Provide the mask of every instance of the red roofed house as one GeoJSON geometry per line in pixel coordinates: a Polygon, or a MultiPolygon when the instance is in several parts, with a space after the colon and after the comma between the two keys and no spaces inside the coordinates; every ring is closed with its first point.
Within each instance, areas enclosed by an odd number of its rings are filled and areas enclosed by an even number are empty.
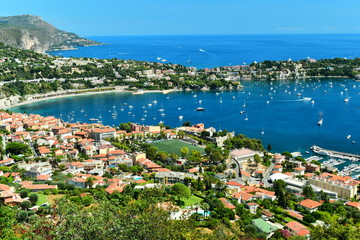
{"type": "Polygon", "coordinates": [[[14,164],[15,163],[13,159],[11,158],[10,158],[0,161],[0,166],[9,166],[14,164]]]}
{"type": "Polygon", "coordinates": [[[302,201],[297,204],[303,207],[307,210],[311,212],[317,211],[318,207],[322,205],[322,203],[317,202],[310,199],[306,199],[302,201]]]}
{"type": "Polygon", "coordinates": [[[258,204],[255,202],[248,202],[250,203],[246,203],[246,205],[249,209],[249,210],[252,214],[256,214],[257,208],[258,208],[258,204]]]}
{"type": "Polygon", "coordinates": [[[307,227],[295,221],[290,221],[285,225],[285,229],[287,229],[292,235],[297,236],[309,237],[310,236],[310,232],[307,227]]]}
{"type": "Polygon", "coordinates": [[[39,182],[49,181],[52,180],[52,179],[51,175],[39,175],[36,177],[36,181],[39,182]]]}
{"type": "Polygon", "coordinates": [[[237,182],[233,181],[230,181],[226,183],[227,187],[227,192],[230,194],[232,194],[236,192],[239,192],[242,187],[243,187],[245,186],[237,182]]]}
{"type": "Polygon", "coordinates": [[[245,203],[252,200],[253,195],[245,192],[237,192],[233,194],[232,193],[232,197],[237,200],[238,203],[245,203]]]}
{"type": "Polygon", "coordinates": [[[57,185],[40,184],[37,184],[33,185],[26,185],[23,187],[32,191],[30,192],[37,192],[47,190],[57,189],[57,185]]]}
{"type": "Polygon", "coordinates": [[[344,205],[353,207],[358,209],[359,211],[360,209],[360,202],[348,202],[344,204],[344,205]]]}
{"type": "Polygon", "coordinates": [[[225,208],[228,208],[233,210],[237,208],[230,202],[225,198],[219,198],[220,201],[224,204],[225,208]]]}

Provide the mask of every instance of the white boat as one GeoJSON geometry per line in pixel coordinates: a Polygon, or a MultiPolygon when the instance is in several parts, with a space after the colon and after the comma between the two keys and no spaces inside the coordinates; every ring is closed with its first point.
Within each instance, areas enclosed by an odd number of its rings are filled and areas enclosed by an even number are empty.
{"type": "Polygon", "coordinates": [[[205,50],[201,49],[198,50],[201,52],[207,52],[205,50]]]}
{"type": "Polygon", "coordinates": [[[165,59],[160,60],[163,62],[164,62],[168,61],[165,59]]]}
{"type": "Polygon", "coordinates": [[[323,122],[323,114],[321,111],[319,114],[319,120],[317,124],[319,125],[317,126],[322,126],[323,122]]]}
{"type": "Polygon", "coordinates": [[[316,102],[313,100],[311,100],[311,104],[314,104],[316,102]]]}
{"type": "Polygon", "coordinates": [[[303,97],[303,101],[311,101],[312,99],[313,98],[307,97],[303,97]]]}
{"type": "Polygon", "coordinates": [[[347,135],[347,139],[350,139],[351,137],[351,135],[347,135]]]}
{"type": "Polygon", "coordinates": [[[195,109],[197,110],[195,111],[205,111],[205,108],[201,107],[199,107],[195,109]]]}
{"type": "Polygon", "coordinates": [[[154,99],[153,104],[157,104],[157,100],[155,100],[154,99]]]}
{"type": "Polygon", "coordinates": [[[183,116],[179,116],[179,119],[182,120],[183,118],[183,116]]]}
{"type": "Polygon", "coordinates": [[[158,57],[155,59],[160,60],[163,58],[158,57]]]}
{"type": "Polygon", "coordinates": [[[348,102],[349,100],[349,98],[345,98],[344,101],[344,102],[348,102]]]}

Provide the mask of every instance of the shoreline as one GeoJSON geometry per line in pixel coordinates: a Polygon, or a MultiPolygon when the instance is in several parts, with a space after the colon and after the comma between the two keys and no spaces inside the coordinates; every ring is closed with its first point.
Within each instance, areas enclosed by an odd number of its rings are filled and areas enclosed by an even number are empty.
{"type": "MultiPolygon", "coordinates": [[[[4,109],[8,109],[10,108],[34,103],[44,101],[55,99],[71,97],[76,96],[93,95],[105,93],[122,92],[130,92],[132,91],[115,89],[109,90],[103,90],[99,89],[99,91],[92,91],[81,93],[76,93],[76,92],[75,90],[72,94],[71,92],[65,93],[64,94],[60,93],[59,95],[53,96],[46,96],[47,94],[41,96],[37,95],[36,97],[41,97],[39,98],[26,100],[18,103],[16,103],[9,105],[3,106],[5,105],[0,105],[0,108],[4,109]]],[[[77,90],[77,91],[81,91],[82,90],[77,90]]],[[[52,93],[48,94],[51,95],[51,94],[52,93]]]]}
{"type": "Polygon", "coordinates": [[[81,89],[65,92],[43,94],[29,95],[24,98],[30,98],[26,100],[16,103],[10,103],[10,105],[5,105],[0,103],[0,109],[7,109],[23,105],[32,104],[38,102],[50,100],[55,99],[71,97],[75,96],[79,96],[92,95],[108,93],[131,93],[135,95],[138,94],[154,93],[158,93],[167,94],[172,92],[176,92],[185,91],[183,90],[178,89],[160,90],[141,90],[141,92],[135,92],[130,90],[126,90],[127,86],[118,86],[116,87],[111,87],[115,89],[111,89],[107,90],[107,88],[89,89],[85,89],[81,90],[81,89]],[[55,95],[56,96],[52,96],[50,95],[55,95]]]}
{"type": "MultiPolygon", "coordinates": [[[[140,90],[134,91],[125,89],[129,86],[114,86],[116,87],[99,88],[89,89],[85,89],[69,90],[65,92],[59,92],[55,93],[51,92],[46,94],[41,94],[29,95],[25,96],[26,100],[14,103],[11,103],[11,98],[15,98],[20,99],[20,96],[12,96],[7,99],[10,101],[10,104],[4,104],[4,98],[0,104],[0,109],[7,109],[15,107],[34,103],[44,101],[55,99],[64,98],[75,96],[79,96],[92,95],[108,93],[130,93],[134,95],[140,95],[150,93],[155,93],[168,94],[174,92],[184,92],[188,90],[174,88],[165,90],[140,90]]],[[[195,91],[212,91],[209,89],[201,89],[195,91]]]]}

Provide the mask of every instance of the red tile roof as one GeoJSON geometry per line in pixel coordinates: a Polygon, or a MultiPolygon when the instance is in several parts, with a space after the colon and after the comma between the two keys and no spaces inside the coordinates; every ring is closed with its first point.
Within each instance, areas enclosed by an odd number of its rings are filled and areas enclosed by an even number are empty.
{"type": "Polygon", "coordinates": [[[219,200],[223,203],[226,208],[235,209],[236,207],[230,202],[225,198],[219,198],[219,200]]]}
{"type": "Polygon", "coordinates": [[[317,202],[310,199],[306,199],[298,203],[300,205],[309,209],[313,209],[318,207],[322,205],[322,203],[317,202]]]}
{"type": "Polygon", "coordinates": [[[310,234],[310,231],[303,225],[295,221],[291,221],[289,222],[285,225],[285,226],[292,230],[294,232],[298,235],[303,236],[310,234]]]}

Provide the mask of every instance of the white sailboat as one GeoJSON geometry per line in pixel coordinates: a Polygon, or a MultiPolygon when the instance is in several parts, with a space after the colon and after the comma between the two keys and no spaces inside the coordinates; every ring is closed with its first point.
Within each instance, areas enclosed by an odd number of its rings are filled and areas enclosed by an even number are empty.
{"type": "Polygon", "coordinates": [[[321,111],[319,114],[319,120],[317,124],[319,125],[317,126],[322,126],[323,122],[323,114],[321,111]]]}
{"type": "Polygon", "coordinates": [[[248,121],[248,115],[246,113],[246,117],[243,119],[246,121],[248,121]]]}

